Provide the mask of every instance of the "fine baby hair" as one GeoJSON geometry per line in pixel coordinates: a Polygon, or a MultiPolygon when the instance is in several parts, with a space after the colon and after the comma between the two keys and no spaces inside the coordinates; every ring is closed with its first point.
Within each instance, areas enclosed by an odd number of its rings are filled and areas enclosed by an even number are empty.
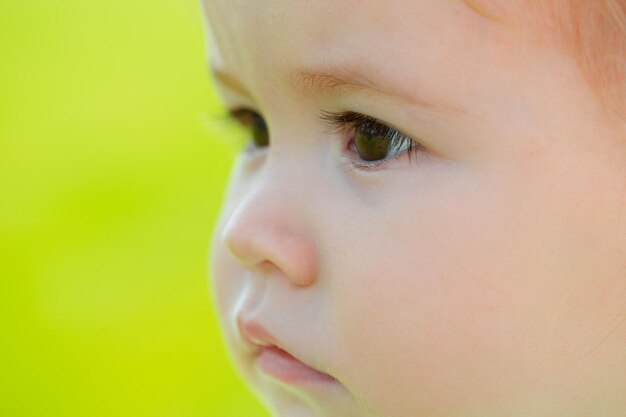
{"type": "Polygon", "coordinates": [[[541,35],[550,36],[562,44],[565,50],[573,56],[589,84],[609,114],[626,119],[626,0],[552,0],[548,1],[534,0],[526,2],[504,2],[489,0],[462,0],[477,13],[505,25],[509,16],[532,15],[535,23],[541,22],[541,35]]]}

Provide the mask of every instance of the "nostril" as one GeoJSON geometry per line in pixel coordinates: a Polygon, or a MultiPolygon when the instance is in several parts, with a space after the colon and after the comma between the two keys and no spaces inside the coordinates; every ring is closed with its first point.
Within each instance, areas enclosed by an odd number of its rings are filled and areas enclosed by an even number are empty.
{"type": "Polygon", "coordinates": [[[276,267],[273,263],[267,260],[266,260],[259,262],[256,266],[258,270],[259,270],[265,274],[270,274],[276,267]]]}

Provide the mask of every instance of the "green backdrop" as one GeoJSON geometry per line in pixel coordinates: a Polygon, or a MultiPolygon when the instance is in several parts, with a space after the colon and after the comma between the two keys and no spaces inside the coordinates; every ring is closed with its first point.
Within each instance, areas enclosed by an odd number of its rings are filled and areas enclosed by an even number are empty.
{"type": "Polygon", "coordinates": [[[217,216],[234,150],[220,139],[228,135],[212,123],[211,114],[221,111],[207,75],[203,25],[198,2],[187,0],[0,0],[0,371],[0,416],[83,417],[188,417],[201,416],[268,417],[232,370],[222,343],[209,294],[207,260],[211,232],[217,216]]]}

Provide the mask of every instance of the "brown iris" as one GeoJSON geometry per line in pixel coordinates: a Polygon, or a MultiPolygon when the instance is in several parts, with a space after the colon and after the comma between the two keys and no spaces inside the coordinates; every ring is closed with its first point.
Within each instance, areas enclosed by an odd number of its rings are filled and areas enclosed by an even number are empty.
{"type": "Polygon", "coordinates": [[[366,161],[378,161],[386,158],[391,150],[389,145],[393,143],[386,131],[379,126],[369,123],[355,128],[355,141],[356,149],[360,157],[366,161]]]}

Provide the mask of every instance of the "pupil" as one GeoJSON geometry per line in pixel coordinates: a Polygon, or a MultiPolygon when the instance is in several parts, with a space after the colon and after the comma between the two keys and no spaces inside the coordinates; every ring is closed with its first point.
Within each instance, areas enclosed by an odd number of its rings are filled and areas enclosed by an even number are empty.
{"type": "Polygon", "coordinates": [[[389,152],[390,139],[374,127],[360,127],[355,130],[355,142],[358,153],[361,158],[366,161],[377,161],[386,158],[389,152]]]}

